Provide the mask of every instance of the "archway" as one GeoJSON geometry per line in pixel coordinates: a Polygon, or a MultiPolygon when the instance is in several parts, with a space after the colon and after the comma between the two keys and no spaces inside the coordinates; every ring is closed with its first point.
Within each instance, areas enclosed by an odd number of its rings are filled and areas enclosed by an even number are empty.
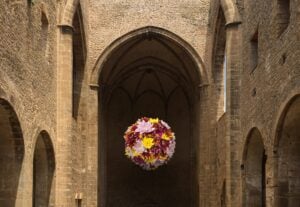
{"type": "Polygon", "coordinates": [[[168,37],[168,31],[148,28],[137,32],[111,52],[103,65],[99,80],[100,84],[99,105],[100,121],[100,160],[100,173],[100,207],[113,206],[134,207],[139,206],[190,207],[198,205],[197,180],[197,167],[196,163],[197,155],[197,143],[199,138],[197,130],[198,120],[197,114],[199,99],[197,88],[200,83],[199,67],[184,46],[168,37]],[[144,171],[129,161],[124,155],[124,147],[123,134],[128,126],[142,116],[158,117],[168,122],[176,134],[177,143],[175,155],[167,165],[150,172],[144,171]]]}
{"type": "Polygon", "coordinates": [[[278,157],[276,173],[278,190],[275,195],[276,199],[276,206],[296,207],[300,206],[300,140],[300,129],[299,125],[300,121],[300,94],[291,100],[287,106],[281,117],[280,123],[278,127],[277,142],[277,148],[275,151],[278,157]]]}
{"type": "Polygon", "coordinates": [[[243,207],[265,207],[266,205],[265,199],[266,195],[265,196],[266,190],[265,176],[266,170],[266,158],[264,146],[262,137],[260,133],[257,128],[253,128],[250,133],[247,140],[246,145],[244,152],[244,182],[243,189],[244,193],[243,200],[243,207]]]}
{"type": "Polygon", "coordinates": [[[47,132],[43,131],[39,134],[37,139],[34,152],[33,169],[33,207],[46,207],[55,205],[54,200],[54,179],[55,163],[54,152],[51,140],[47,132]]]}
{"type": "Polygon", "coordinates": [[[84,77],[84,71],[86,59],[86,47],[85,36],[81,6],[82,5],[78,4],[73,20],[73,37],[72,42],[73,64],[73,71],[72,76],[73,74],[72,99],[72,114],[73,118],[77,120],[77,119],[80,114],[80,103],[82,95],[82,85],[84,77]]]}
{"type": "Polygon", "coordinates": [[[10,104],[5,100],[0,98],[0,167],[0,206],[14,207],[16,202],[19,185],[19,181],[22,165],[24,154],[24,142],[21,127],[17,116],[14,110],[10,104]]]}

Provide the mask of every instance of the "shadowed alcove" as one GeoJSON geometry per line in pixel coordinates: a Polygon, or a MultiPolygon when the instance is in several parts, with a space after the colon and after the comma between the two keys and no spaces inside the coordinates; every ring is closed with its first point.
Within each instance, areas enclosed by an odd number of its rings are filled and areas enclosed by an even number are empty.
{"type": "Polygon", "coordinates": [[[251,131],[247,139],[246,146],[244,152],[244,183],[243,190],[244,194],[243,199],[243,207],[265,207],[265,192],[266,186],[265,182],[266,162],[266,158],[264,146],[262,137],[258,129],[254,127],[251,131]]]}
{"type": "Polygon", "coordinates": [[[227,70],[226,72],[226,23],[224,14],[222,8],[220,8],[218,14],[215,31],[214,47],[213,52],[213,60],[212,58],[213,68],[212,74],[213,76],[213,81],[215,85],[216,93],[216,97],[217,109],[216,118],[219,119],[225,113],[226,109],[226,82],[225,84],[227,70]]]}
{"type": "Polygon", "coordinates": [[[276,206],[279,207],[283,206],[288,207],[296,207],[300,206],[300,141],[300,129],[299,125],[300,121],[300,96],[298,95],[291,100],[282,116],[281,122],[279,125],[277,139],[278,143],[277,155],[278,153],[277,171],[276,169],[277,177],[277,182],[278,188],[276,194],[276,206]]]}
{"type": "Polygon", "coordinates": [[[102,67],[100,78],[99,110],[100,116],[100,160],[100,207],[138,207],[142,206],[153,207],[189,207],[198,205],[198,189],[196,160],[197,154],[198,133],[195,126],[198,125],[197,108],[199,104],[199,95],[196,90],[200,82],[198,65],[187,51],[184,46],[161,33],[149,30],[145,32],[140,32],[112,51],[102,67]],[[177,142],[174,156],[168,164],[153,171],[144,171],[124,156],[124,144],[123,135],[127,127],[143,116],[160,118],[169,123],[175,133],[177,142]]]}
{"type": "Polygon", "coordinates": [[[72,105],[73,105],[72,110],[72,115],[75,120],[77,120],[77,119],[80,114],[80,106],[82,89],[82,85],[84,77],[84,70],[86,58],[86,50],[85,33],[84,29],[82,13],[80,4],[79,4],[74,15],[73,22],[73,30],[74,28],[73,35],[72,47],[73,57],[73,84],[72,105]]]}
{"type": "Polygon", "coordinates": [[[54,182],[55,160],[53,146],[50,137],[46,131],[42,131],[39,135],[37,139],[34,153],[33,172],[33,207],[43,207],[54,206],[54,182]]]}
{"type": "Polygon", "coordinates": [[[5,100],[0,98],[0,167],[0,206],[11,207],[15,207],[17,197],[17,193],[20,187],[19,182],[24,154],[24,142],[22,132],[18,118],[14,110],[10,104],[5,100]]]}

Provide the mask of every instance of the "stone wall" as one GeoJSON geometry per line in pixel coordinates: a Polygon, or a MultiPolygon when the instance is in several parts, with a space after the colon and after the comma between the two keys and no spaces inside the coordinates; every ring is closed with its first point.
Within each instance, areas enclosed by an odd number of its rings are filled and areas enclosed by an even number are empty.
{"type": "Polygon", "coordinates": [[[300,17],[298,12],[299,6],[298,2],[294,0],[290,0],[290,12],[291,16],[289,25],[281,35],[278,35],[279,14],[277,2],[269,0],[264,2],[256,1],[244,1],[243,30],[243,46],[241,49],[243,56],[243,63],[241,83],[241,108],[242,144],[240,147],[240,154],[242,158],[246,138],[252,128],[257,127],[262,135],[263,140],[267,156],[267,197],[268,205],[271,206],[274,201],[274,172],[276,166],[274,161],[276,145],[277,124],[282,109],[289,99],[299,91],[300,84],[299,73],[299,21],[300,17]],[[258,30],[258,55],[257,66],[254,68],[250,68],[251,45],[250,41],[256,30],[258,30]]]}
{"type": "MultiPolygon", "coordinates": [[[[95,207],[101,202],[99,193],[101,180],[99,134],[101,134],[101,108],[101,99],[99,95],[105,84],[94,77],[95,73],[110,57],[102,62],[98,59],[109,52],[114,43],[131,32],[141,28],[154,28],[162,33],[167,33],[183,39],[181,46],[199,56],[198,66],[202,75],[201,83],[196,88],[199,108],[195,110],[199,118],[192,132],[200,134],[196,147],[199,151],[198,164],[199,206],[248,206],[243,202],[245,195],[245,177],[247,173],[245,166],[248,152],[249,135],[254,127],[261,134],[266,156],[266,194],[267,206],[276,206],[277,180],[278,169],[283,169],[290,157],[297,163],[297,153],[287,156],[279,163],[280,155],[289,153],[289,146],[282,144],[279,140],[288,140],[297,146],[297,140],[283,136],[281,131],[297,128],[297,124],[290,124],[298,121],[297,100],[288,114],[287,109],[293,97],[300,93],[300,43],[299,39],[300,25],[299,4],[298,0],[283,1],[279,0],[219,0],[180,0],[176,1],[166,0],[139,1],[119,0],[83,0],[47,1],[3,0],[0,4],[0,101],[12,106],[20,123],[23,134],[25,148],[23,166],[20,175],[20,187],[16,195],[16,206],[32,206],[33,171],[33,159],[36,139],[41,131],[45,130],[49,135],[54,148],[54,156],[56,160],[55,206],[73,206],[82,199],[82,206],[95,207]],[[76,117],[72,116],[73,78],[74,70],[80,72],[80,78],[76,82],[76,117]],[[220,17],[220,11],[224,12],[225,33],[217,36],[220,17]],[[73,23],[73,14],[79,4],[83,14],[73,23]],[[218,49],[217,41],[226,39],[225,60],[222,54],[224,48],[218,49]],[[225,100],[224,91],[226,91],[226,111],[222,111],[222,105],[225,100]],[[222,62],[225,62],[226,76],[222,73],[222,62]],[[70,18],[64,23],[64,14],[70,18]],[[83,44],[73,43],[72,38],[83,44]],[[73,48],[84,50],[78,53],[73,48]],[[286,129],[280,130],[282,124],[286,129]],[[288,115],[288,122],[284,121],[288,115]]],[[[292,134],[298,136],[298,130],[292,134]]],[[[300,167],[296,164],[296,172],[300,167]]],[[[3,120],[8,118],[2,115],[3,120]]]]}
{"type": "MultiPolygon", "coordinates": [[[[207,41],[207,29],[209,13],[209,5],[210,1],[197,1],[193,0],[177,1],[120,1],[90,1],[88,7],[88,19],[89,23],[88,38],[88,48],[87,73],[90,75],[96,64],[98,58],[115,40],[134,30],[149,26],[161,28],[177,35],[183,39],[194,48],[204,63],[205,68],[201,68],[206,71],[206,62],[209,57],[207,41]]],[[[208,192],[204,186],[210,185],[210,174],[204,171],[204,165],[209,167],[211,165],[210,156],[209,145],[214,146],[208,143],[211,138],[211,130],[208,126],[209,122],[205,119],[210,116],[210,110],[203,110],[201,114],[200,123],[201,129],[199,129],[201,135],[201,139],[199,147],[201,154],[199,159],[201,163],[199,167],[199,190],[203,205],[207,205],[206,196],[208,192]]],[[[208,90],[201,96],[200,101],[203,109],[207,109],[210,105],[205,103],[209,97],[209,89],[204,90],[208,90]]],[[[96,105],[93,103],[89,103],[89,109],[96,105]]],[[[88,178],[89,182],[95,182],[92,178],[88,178]]],[[[95,161],[95,157],[89,156],[92,159],[95,161]]],[[[101,84],[106,84],[99,82],[101,89],[101,84]]],[[[92,113],[97,112],[93,110],[92,113]]],[[[93,117],[91,120],[95,120],[93,117]]]]}
{"type": "Polygon", "coordinates": [[[1,97],[7,100],[12,106],[16,112],[23,132],[23,136],[25,144],[25,155],[19,182],[22,187],[22,191],[17,193],[16,206],[31,206],[32,177],[33,155],[35,142],[40,131],[45,129],[50,135],[53,143],[55,143],[56,119],[56,77],[55,73],[56,63],[56,5],[55,1],[39,1],[33,4],[28,1],[10,0],[10,1],[0,1],[0,83],[1,97]]]}

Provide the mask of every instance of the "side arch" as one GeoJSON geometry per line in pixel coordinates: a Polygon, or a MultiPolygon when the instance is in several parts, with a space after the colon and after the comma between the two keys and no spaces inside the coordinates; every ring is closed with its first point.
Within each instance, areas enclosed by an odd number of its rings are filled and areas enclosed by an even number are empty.
{"type": "Polygon", "coordinates": [[[90,86],[99,87],[99,80],[100,76],[103,66],[107,59],[109,59],[110,55],[113,54],[116,49],[130,41],[140,37],[149,38],[151,39],[151,36],[159,36],[167,39],[172,41],[184,49],[191,57],[191,59],[195,61],[194,63],[198,68],[197,74],[198,72],[199,85],[205,85],[209,83],[206,71],[203,62],[200,57],[191,45],[180,37],[173,33],[169,31],[162,28],[151,26],[145,26],[147,27],[140,28],[132,31],[124,35],[117,39],[108,46],[100,56],[96,62],[91,74],[90,81],[90,86]]]}
{"type": "Polygon", "coordinates": [[[281,125],[283,121],[285,115],[288,110],[289,107],[295,98],[296,99],[299,95],[300,97],[300,88],[297,89],[293,90],[292,90],[290,94],[282,101],[282,103],[279,108],[277,115],[275,119],[275,122],[273,126],[273,130],[272,137],[274,137],[273,146],[273,150],[276,154],[278,146],[279,142],[279,133],[281,130],[281,125]]]}
{"type": "Polygon", "coordinates": [[[54,184],[55,162],[55,157],[53,145],[50,136],[47,132],[43,130],[39,134],[36,140],[34,149],[33,166],[33,207],[46,207],[55,205],[54,190],[54,184]]]}
{"type": "Polygon", "coordinates": [[[23,188],[19,183],[20,181],[25,150],[23,134],[19,119],[11,103],[2,97],[7,95],[2,91],[0,91],[0,167],[0,181],[1,185],[0,192],[0,206],[14,206],[20,198],[18,196],[18,192],[21,192],[23,188]]]}
{"type": "Polygon", "coordinates": [[[293,93],[292,96],[289,96],[280,109],[278,117],[275,128],[274,153],[274,182],[276,187],[275,190],[275,201],[274,206],[278,207],[281,206],[291,206],[291,207],[300,205],[300,186],[299,182],[300,178],[300,153],[299,149],[300,145],[300,132],[299,128],[300,118],[300,93],[293,93]]]}
{"type": "Polygon", "coordinates": [[[243,171],[243,202],[242,207],[253,207],[251,206],[259,207],[264,207],[266,204],[266,183],[265,179],[266,171],[266,163],[267,159],[265,151],[265,147],[264,145],[262,136],[258,128],[252,128],[247,137],[243,153],[243,163],[242,167],[243,171]]]}

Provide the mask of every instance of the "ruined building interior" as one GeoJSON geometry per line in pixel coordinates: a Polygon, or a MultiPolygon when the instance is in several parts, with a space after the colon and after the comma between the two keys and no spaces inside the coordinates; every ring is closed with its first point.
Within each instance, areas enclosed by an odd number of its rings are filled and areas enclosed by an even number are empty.
{"type": "Polygon", "coordinates": [[[0,207],[300,207],[300,0],[0,0],[0,207]],[[157,117],[168,122],[175,133],[177,142],[174,156],[168,164],[149,172],[143,170],[129,161],[124,155],[124,144],[123,135],[127,127],[142,116],[157,117]]]}

